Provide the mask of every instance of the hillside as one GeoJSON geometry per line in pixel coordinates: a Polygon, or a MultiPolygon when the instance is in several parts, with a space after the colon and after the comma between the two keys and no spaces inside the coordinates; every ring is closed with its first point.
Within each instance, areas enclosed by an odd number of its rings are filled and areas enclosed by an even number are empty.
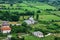
{"type": "Polygon", "coordinates": [[[48,4],[52,6],[54,6],[58,8],[60,8],[60,0],[0,0],[0,3],[9,3],[10,4],[19,3],[17,2],[21,3],[25,1],[30,2],[40,2],[48,4]]]}
{"type": "Polygon", "coordinates": [[[60,40],[60,5],[59,7],[60,3],[58,0],[0,0],[0,40],[9,40],[7,39],[16,40],[58,40],[59,39],[60,40]],[[11,28],[6,28],[9,27],[11,28]]]}

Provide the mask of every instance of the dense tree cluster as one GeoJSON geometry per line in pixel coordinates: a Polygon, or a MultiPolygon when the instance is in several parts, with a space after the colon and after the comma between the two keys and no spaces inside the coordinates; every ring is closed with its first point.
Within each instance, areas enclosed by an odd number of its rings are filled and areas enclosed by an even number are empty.
{"type": "Polygon", "coordinates": [[[11,33],[29,33],[29,32],[32,28],[24,22],[23,22],[21,26],[17,26],[15,25],[13,26],[11,25],[12,30],[11,33]]]}
{"type": "Polygon", "coordinates": [[[27,15],[30,16],[34,16],[34,12],[27,11],[24,13],[13,12],[5,11],[0,11],[0,20],[12,21],[19,21],[20,16],[23,16],[23,20],[25,15],[26,17],[27,15]]]}
{"type": "Polygon", "coordinates": [[[0,11],[0,18],[1,20],[12,21],[18,21],[19,20],[19,16],[17,12],[11,13],[7,11],[2,12],[4,11],[0,11]]]}

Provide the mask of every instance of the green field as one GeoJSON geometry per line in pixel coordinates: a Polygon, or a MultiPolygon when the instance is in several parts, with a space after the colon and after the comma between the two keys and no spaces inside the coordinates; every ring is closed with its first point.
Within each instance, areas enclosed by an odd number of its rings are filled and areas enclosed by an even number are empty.
{"type": "Polygon", "coordinates": [[[59,17],[60,19],[60,17],[53,15],[40,15],[39,18],[39,20],[44,21],[49,21],[56,20],[60,20],[59,17]]]}

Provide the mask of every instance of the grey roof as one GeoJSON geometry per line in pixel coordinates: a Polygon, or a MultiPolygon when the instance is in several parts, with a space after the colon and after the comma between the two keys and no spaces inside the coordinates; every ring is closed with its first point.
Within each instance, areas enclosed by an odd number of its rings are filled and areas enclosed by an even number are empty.
{"type": "Polygon", "coordinates": [[[27,20],[24,20],[24,22],[25,22],[29,25],[30,24],[34,24],[35,23],[35,19],[34,21],[33,17],[31,17],[27,20]]]}
{"type": "Polygon", "coordinates": [[[2,26],[9,26],[8,21],[3,21],[2,24],[2,26]]]}

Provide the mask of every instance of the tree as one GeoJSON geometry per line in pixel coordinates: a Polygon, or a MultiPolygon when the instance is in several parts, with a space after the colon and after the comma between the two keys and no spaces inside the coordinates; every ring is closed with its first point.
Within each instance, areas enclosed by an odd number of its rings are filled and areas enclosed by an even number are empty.
{"type": "Polygon", "coordinates": [[[55,37],[55,40],[60,40],[60,37],[55,37]]]}
{"type": "Polygon", "coordinates": [[[57,10],[60,11],[60,8],[57,10]]]}
{"type": "Polygon", "coordinates": [[[24,33],[26,31],[24,26],[18,26],[14,25],[16,26],[11,26],[12,30],[11,33],[21,33],[19,32],[24,33]]]}
{"type": "Polygon", "coordinates": [[[37,21],[39,18],[39,14],[37,14],[36,17],[37,21]]]}
{"type": "Polygon", "coordinates": [[[17,0],[10,0],[8,1],[11,7],[12,6],[14,6],[12,5],[18,2],[18,0],[17,0]]]}
{"type": "Polygon", "coordinates": [[[16,37],[12,37],[11,40],[17,40],[17,38],[16,37]]]}
{"type": "Polygon", "coordinates": [[[18,3],[22,3],[24,1],[22,0],[18,0],[18,3]]]}
{"type": "Polygon", "coordinates": [[[29,33],[31,29],[32,29],[30,25],[27,25],[27,23],[23,22],[22,25],[24,27],[25,33],[29,33]]]}
{"type": "Polygon", "coordinates": [[[41,13],[40,9],[39,11],[38,9],[36,16],[37,21],[39,18],[39,13],[41,13]]]}

